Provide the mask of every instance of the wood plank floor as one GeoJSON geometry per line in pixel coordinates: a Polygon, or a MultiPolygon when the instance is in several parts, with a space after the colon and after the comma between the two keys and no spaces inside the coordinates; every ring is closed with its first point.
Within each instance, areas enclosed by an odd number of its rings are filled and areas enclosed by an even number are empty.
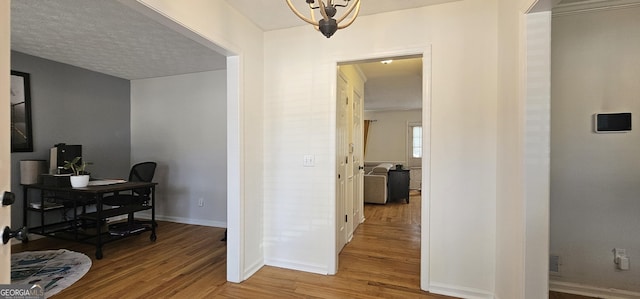
{"type": "Polygon", "coordinates": [[[598,299],[594,297],[590,297],[579,295],[569,294],[556,292],[550,292],[549,299],[598,299]]]}
{"type": "MultiPolygon", "coordinates": [[[[341,251],[338,275],[331,276],[314,274],[266,266],[245,282],[238,284],[226,282],[226,243],[219,241],[224,236],[224,229],[167,222],[159,222],[157,242],[149,242],[149,233],[104,245],[102,261],[94,258],[95,248],[89,245],[44,238],[12,246],[12,251],[43,250],[63,248],[85,253],[93,259],[92,269],[80,280],[52,298],[256,298],[452,298],[423,292],[419,289],[420,245],[420,196],[412,196],[410,204],[392,203],[385,205],[365,205],[366,222],[359,226],[352,241],[341,251]]],[[[557,293],[551,299],[579,299],[557,293]]]]}

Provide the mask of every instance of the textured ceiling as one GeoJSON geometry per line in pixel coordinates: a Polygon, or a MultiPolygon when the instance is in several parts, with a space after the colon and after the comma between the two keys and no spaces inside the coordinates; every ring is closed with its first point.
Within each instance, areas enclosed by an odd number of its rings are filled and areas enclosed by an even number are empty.
{"type": "MultiPolygon", "coordinates": [[[[11,4],[12,23],[11,46],[13,50],[127,79],[149,78],[221,69],[226,67],[225,57],[122,4],[117,0],[52,0],[48,1],[26,0],[13,0],[11,4]]],[[[265,30],[307,25],[292,14],[283,0],[226,0],[228,4],[251,19],[257,25],[265,30]]],[[[373,14],[396,10],[407,9],[455,1],[451,0],[363,0],[361,15],[373,14]]],[[[384,89],[389,94],[395,94],[396,102],[391,104],[401,107],[413,107],[414,103],[399,103],[400,99],[413,97],[402,93],[408,90],[404,83],[416,79],[386,71],[382,73],[389,76],[387,80],[381,79],[364,65],[363,70],[372,82],[389,83],[384,89]]],[[[622,6],[636,3],[640,0],[556,0],[565,11],[586,4],[604,6],[616,5],[622,6]]],[[[370,95],[371,103],[367,103],[368,108],[382,106],[381,102],[375,100],[376,95],[370,95]]],[[[302,0],[292,0],[298,5],[304,4],[302,0]]]]}
{"type": "MultiPolygon", "coordinates": [[[[127,79],[138,79],[222,69],[226,67],[225,57],[202,45],[141,14],[116,0],[71,0],[37,1],[16,0],[11,3],[12,24],[11,41],[12,50],[127,79]]],[[[294,15],[284,1],[264,0],[226,0],[229,4],[237,9],[264,30],[306,25],[294,15]]],[[[455,1],[456,0],[407,0],[399,1],[377,0],[365,0],[362,5],[361,15],[404,9],[455,1]]]]}
{"type": "MultiPolygon", "coordinates": [[[[12,50],[127,79],[140,79],[222,69],[226,68],[225,57],[130,8],[116,0],[71,0],[37,1],[15,0],[11,3],[12,25],[12,50]]],[[[379,110],[420,108],[420,101],[415,100],[416,95],[421,96],[421,71],[416,71],[416,67],[421,68],[420,62],[410,66],[400,61],[381,69],[379,63],[360,65],[370,81],[365,108],[379,110]]],[[[226,0],[229,4],[237,9],[264,30],[268,30],[305,25],[301,20],[294,16],[284,1],[264,0],[226,0]]],[[[364,0],[360,15],[364,15],[438,4],[457,0],[406,0],[400,1],[378,0],[364,0]]]]}
{"type": "Polygon", "coordinates": [[[12,50],[127,79],[138,79],[174,75],[227,68],[225,57],[114,0],[91,0],[19,1],[13,0],[11,4],[11,46],[12,50]]]}

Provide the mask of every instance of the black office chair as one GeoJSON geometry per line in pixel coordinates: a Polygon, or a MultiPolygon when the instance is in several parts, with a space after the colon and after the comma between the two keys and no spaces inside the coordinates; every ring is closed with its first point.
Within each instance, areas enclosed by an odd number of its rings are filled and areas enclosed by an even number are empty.
{"type": "MultiPolygon", "coordinates": [[[[150,199],[151,188],[139,188],[134,190],[129,194],[120,194],[104,197],[101,202],[106,205],[113,206],[148,205],[151,198],[150,199]]],[[[128,181],[132,182],[151,182],[153,178],[157,164],[154,162],[144,162],[133,165],[131,168],[128,181]]],[[[128,220],[127,224],[130,226],[134,224],[134,213],[128,213],[128,220]]],[[[155,222],[150,224],[156,226],[155,222]]]]}

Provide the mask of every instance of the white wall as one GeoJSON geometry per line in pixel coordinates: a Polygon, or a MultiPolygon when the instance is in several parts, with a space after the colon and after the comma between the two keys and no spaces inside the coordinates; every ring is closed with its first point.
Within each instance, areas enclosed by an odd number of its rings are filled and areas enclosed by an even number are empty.
{"type": "Polygon", "coordinates": [[[525,198],[524,205],[525,227],[524,241],[525,247],[525,298],[536,298],[548,296],[549,285],[548,281],[549,215],[549,190],[550,154],[550,111],[551,93],[550,89],[551,25],[551,11],[546,11],[526,14],[526,23],[527,28],[526,37],[527,48],[526,59],[526,78],[524,114],[525,118],[524,135],[524,173],[525,198]]]}
{"type": "Polygon", "coordinates": [[[551,194],[551,254],[561,255],[560,277],[552,277],[557,281],[576,283],[603,288],[611,288],[640,292],[640,159],[638,154],[640,146],[640,103],[638,96],[640,92],[640,60],[637,55],[640,51],[640,17],[640,7],[626,9],[608,10],[557,16],[553,17],[552,72],[553,83],[552,87],[551,194]],[[593,134],[592,115],[598,112],[632,112],[633,131],[622,134],[593,134]],[[625,248],[631,261],[631,271],[616,271],[613,261],[612,248],[625,248]]]}
{"type": "Polygon", "coordinates": [[[523,135],[523,114],[524,100],[520,98],[518,66],[521,58],[518,49],[521,33],[518,1],[508,0],[499,0],[499,9],[498,29],[499,37],[499,63],[498,126],[497,167],[496,232],[497,236],[495,288],[496,298],[500,299],[517,298],[524,298],[524,232],[524,204],[523,195],[524,191],[523,176],[523,135]]]}
{"type": "Polygon", "coordinates": [[[266,32],[265,38],[265,89],[265,167],[269,175],[265,180],[265,259],[268,264],[325,272],[331,261],[335,200],[334,168],[335,136],[335,102],[336,62],[376,57],[386,57],[419,49],[423,51],[432,46],[433,71],[431,117],[431,180],[430,184],[431,242],[422,246],[429,252],[431,291],[481,297],[491,297],[494,289],[495,233],[497,52],[496,1],[467,0],[448,4],[361,17],[349,28],[339,31],[330,39],[324,38],[309,26],[266,32]],[[302,167],[303,154],[315,154],[316,167],[302,167]]]}
{"type": "Polygon", "coordinates": [[[172,0],[138,0],[133,4],[142,3],[160,14],[159,21],[202,42],[209,47],[221,49],[227,56],[233,67],[227,68],[229,89],[227,97],[228,119],[227,127],[232,134],[228,134],[228,157],[232,164],[228,164],[228,214],[229,232],[227,262],[227,279],[238,283],[250,276],[263,265],[263,186],[264,180],[263,157],[263,62],[264,58],[263,45],[263,32],[250,21],[228,5],[225,1],[195,0],[185,0],[177,2],[172,0]]]}
{"type": "Polygon", "coordinates": [[[158,219],[220,227],[226,227],[226,70],[199,73],[131,81],[131,158],[132,164],[145,161],[156,161],[158,165],[154,179],[159,184],[157,190],[156,214],[158,219]],[[199,208],[198,203],[200,199],[204,199],[204,206],[199,208]]]}
{"type": "MultiPolygon", "coordinates": [[[[286,100],[295,104],[293,93],[301,94],[304,101],[303,106],[310,108],[315,112],[302,114],[314,116],[316,110],[320,109],[320,118],[331,117],[330,114],[336,112],[329,106],[334,90],[321,97],[326,99],[319,101],[320,105],[314,105],[311,100],[316,100],[315,95],[326,91],[333,84],[325,82],[334,72],[328,69],[335,67],[329,56],[334,53],[340,54],[337,58],[344,61],[350,61],[361,58],[354,56],[367,55],[381,57],[400,53],[427,46],[435,40],[440,42],[434,43],[434,57],[439,58],[446,55],[447,59],[434,59],[435,73],[440,79],[434,79],[434,96],[441,98],[438,102],[439,109],[448,107],[456,111],[453,106],[464,99],[478,99],[466,86],[458,86],[463,93],[454,95],[456,102],[448,104],[441,99],[455,93],[451,83],[471,82],[472,88],[484,84],[484,80],[491,80],[492,76],[478,70],[478,65],[482,61],[475,61],[470,58],[456,60],[460,52],[478,48],[482,54],[486,54],[487,48],[497,44],[491,34],[476,34],[484,31],[496,21],[496,17],[486,17],[487,13],[491,14],[498,11],[500,28],[500,64],[493,61],[485,61],[486,66],[497,66],[501,71],[499,89],[500,106],[507,104],[506,108],[499,111],[500,130],[497,135],[501,138],[498,145],[501,150],[498,154],[501,160],[507,159],[497,167],[501,173],[498,177],[500,195],[498,199],[498,227],[514,227],[500,232],[501,240],[497,245],[503,254],[497,259],[490,257],[489,262],[496,260],[501,261],[497,266],[500,272],[496,280],[496,287],[500,290],[501,298],[523,298],[524,283],[531,281],[537,284],[537,278],[525,278],[521,276],[524,258],[528,249],[521,246],[525,226],[534,226],[542,222],[533,221],[525,225],[522,214],[523,188],[521,172],[517,164],[523,160],[522,141],[522,131],[517,129],[525,127],[523,113],[518,107],[524,93],[520,87],[526,66],[523,62],[523,13],[534,3],[547,3],[552,1],[544,0],[523,0],[517,1],[499,0],[499,11],[490,5],[480,7],[478,1],[473,1],[473,9],[468,9],[469,1],[455,4],[454,9],[433,13],[433,8],[428,9],[426,15],[422,9],[402,12],[405,19],[399,21],[395,17],[390,20],[382,20],[386,15],[367,17],[361,17],[351,28],[339,32],[329,40],[316,37],[317,33],[307,26],[291,30],[298,32],[287,46],[312,41],[314,45],[335,44],[342,44],[341,50],[314,56],[314,58],[321,57],[319,63],[308,63],[309,56],[301,52],[294,53],[292,62],[302,61],[300,68],[312,65],[311,69],[296,69],[296,75],[303,74],[305,79],[322,77],[320,86],[309,88],[312,84],[299,88],[297,84],[291,84],[291,89],[286,92],[272,90],[264,95],[284,93],[291,95],[286,100]],[[418,39],[410,35],[406,28],[413,28],[412,18],[418,20],[416,28],[426,31],[418,39]],[[483,79],[475,85],[463,69],[467,61],[471,61],[472,69],[468,74],[483,79]],[[380,23],[360,22],[370,18],[376,18],[380,23]],[[461,31],[470,37],[466,40],[459,38],[461,31]],[[446,92],[442,90],[436,91],[443,84],[448,87],[446,92]],[[361,44],[357,44],[366,36],[369,41],[361,44]],[[309,73],[319,70],[323,70],[315,76],[309,73]],[[450,17],[453,15],[463,15],[468,17],[450,17]],[[477,16],[482,16],[483,20],[477,21],[477,16]],[[350,42],[345,42],[345,36],[350,38],[350,42]],[[387,21],[391,21],[395,25],[389,26],[387,21]],[[437,24],[434,28],[430,28],[431,23],[437,24]],[[353,55],[348,49],[355,48],[353,55]],[[346,32],[355,31],[355,36],[346,32]],[[444,67],[456,66],[448,70],[444,67]]],[[[240,265],[245,274],[259,264],[262,257],[262,190],[262,174],[255,171],[256,165],[262,165],[261,161],[276,158],[289,164],[298,160],[283,153],[281,157],[274,154],[275,142],[270,145],[271,149],[262,155],[262,119],[259,115],[263,107],[262,103],[264,83],[271,80],[263,80],[262,62],[266,56],[262,51],[262,33],[249,22],[227,6],[225,1],[189,0],[176,5],[172,0],[143,0],[163,14],[204,37],[242,54],[242,69],[239,75],[241,79],[240,98],[240,112],[242,132],[240,138],[243,150],[240,155],[243,163],[241,176],[242,184],[239,196],[240,215],[228,215],[241,222],[241,232],[246,232],[239,241],[243,244],[242,248],[235,247],[233,242],[228,243],[230,255],[236,254],[241,258],[240,265]],[[251,146],[244,146],[248,140],[252,141],[251,146]]],[[[447,278],[446,282],[461,285],[486,287],[493,278],[492,271],[483,271],[491,267],[482,262],[487,260],[486,250],[482,250],[479,255],[468,251],[468,255],[480,260],[481,266],[476,262],[466,263],[466,259],[456,261],[454,269],[451,273],[454,277],[460,272],[468,272],[457,279],[447,278]],[[465,271],[470,269],[479,271],[465,271]]],[[[467,227],[472,217],[467,217],[463,224],[450,228],[459,232],[451,235],[453,243],[439,244],[439,254],[434,253],[431,257],[457,257],[461,251],[454,239],[461,239],[462,248],[473,248],[477,241],[468,242],[465,237],[460,235],[467,227]],[[441,254],[448,247],[459,248],[448,255],[441,254]]],[[[334,190],[325,191],[320,187],[309,187],[310,182],[321,176],[320,184],[332,186],[333,178],[332,169],[319,170],[307,169],[305,185],[301,185],[303,190],[294,193],[313,194],[313,190],[319,189],[325,194],[333,194],[334,190]]],[[[447,205],[448,214],[457,215],[456,209],[463,210],[467,209],[460,199],[464,197],[458,193],[449,195],[457,200],[447,205]]],[[[318,146],[324,148],[323,143],[331,143],[333,149],[333,139],[328,130],[320,130],[319,141],[310,147],[318,146]]],[[[292,207],[292,213],[315,214],[331,214],[330,209],[312,212],[308,210],[315,208],[307,206],[292,207]]],[[[284,70],[266,72],[269,76],[276,75],[279,81],[291,80],[290,66],[284,70]]],[[[443,137],[447,130],[442,127],[433,130],[438,131],[436,140],[440,146],[437,157],[443,157],[443,137]]],[[[312,223],[325,226],[334,222],[330,215],[312,223]]],[[[270,69],[288,65],[286,59],[282,57],[270,69]]],[[[474,235],[492,237],[493,233],[485,234],[486,229],[482,228],[474,235]]],[[[285,241],[296,237],[287,230],[283,238],[285,241]]],[[[269,129],[277,129],[281,137],[284,127],[269,125],[269,129]]],[[[496,119],[490,115],[476,116],[471,119],[496,119]]],[[[277,49],[287,49],[271,42],[271,53],[277,49]]],[[[303,47],[310,53],[318,53],[316,47],[303,47]]],[[[272,242],[280,242],[270,233],[266,240],[272,242]]],[[[444,281],[442,270],[438,270],[437,275],[438,281],[444,281]]],[[[473,187],[487,186],[486,182],[474,182],[473,187]]],[[[478,221],[485,223],[492,217],[491,213],[478,221]]],[[[325,254],[312,251],[311,255],[324,255],[324,259],[330,258],[325,254]]],[[[447,259],[442,259],[440,268],[446,268],[447,259]]],[[[482,198],[481,203],[490,203],[489,196],[482,198]]],[[[332,120],[326,120],[321,123],[331,126],[332,120]]],[[[482,104],[490,97],[482,96],[482,104]]],[[[445,161],[454,161],[459,154],[445,161]]],[[[441,186],[438,196],[445,193],[441,186]]],[[[320,200],[331,201],[321,195],[320,200]]],[[[277,190],[290,189],[289,185],[277,190]]],[[[275,205],[269,209],[283,208],[275,205]]],[[[486,156],[477,152],[474,156],[486,156]]],[[[461,132],[460,128],[456,128],[452,131],[461,132]]],[[[436,210],[443,212],[442,205],[436,210]]],[[[455,116],[459,121],[465,117],[455,116]]],[[[443,234],[439,234],[438,240],[442,239],[443,234]]],[[[285,253],[290,249],[283,246],[285,253]]],[[[296,252],[305,249],[297,247],[296,252]]],[[[443,171],[444,167],[439,167],[438,171],[443,171]]],[[[491,112],[496,110],[488,107],[491,112]]],[[[467,55],[477,57],[482,55],[467,55]]],[[[456,168],[460,173],[462,168],[456,168]]]]}
{"type": "Polygon", "coordinates": [[[364,115],[366,120],[376,120],[370,124],[369,127],[366,152],[365,153],[365,162],[385,162],[387,161],[407,165],[408,141],[408,122],[421,122],[422,118],[422,110],[409,110],[405,111],[365,111],[364,115]]]}
{"type": "Polygon", "coordinates": [[[550,99],[549,84],[549,44],[550,28],[548,19],[553,0],[498,0],[499,69],[498,84],[498,145],[496,225],[497,229],[495,291],[495,298],[548,298],[548,231],[549,131],[549,103],[550,99]],[[540,12],[534,16],[528,13],[533,11],[540,12]]]}

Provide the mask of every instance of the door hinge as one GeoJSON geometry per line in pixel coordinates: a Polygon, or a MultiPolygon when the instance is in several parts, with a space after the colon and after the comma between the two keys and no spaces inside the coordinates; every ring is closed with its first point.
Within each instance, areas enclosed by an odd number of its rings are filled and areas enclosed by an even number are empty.
{"type": "Polygon", "coordinates": [[[345,215],[345,222],[348,222],[348,215],[345,215]]]}

